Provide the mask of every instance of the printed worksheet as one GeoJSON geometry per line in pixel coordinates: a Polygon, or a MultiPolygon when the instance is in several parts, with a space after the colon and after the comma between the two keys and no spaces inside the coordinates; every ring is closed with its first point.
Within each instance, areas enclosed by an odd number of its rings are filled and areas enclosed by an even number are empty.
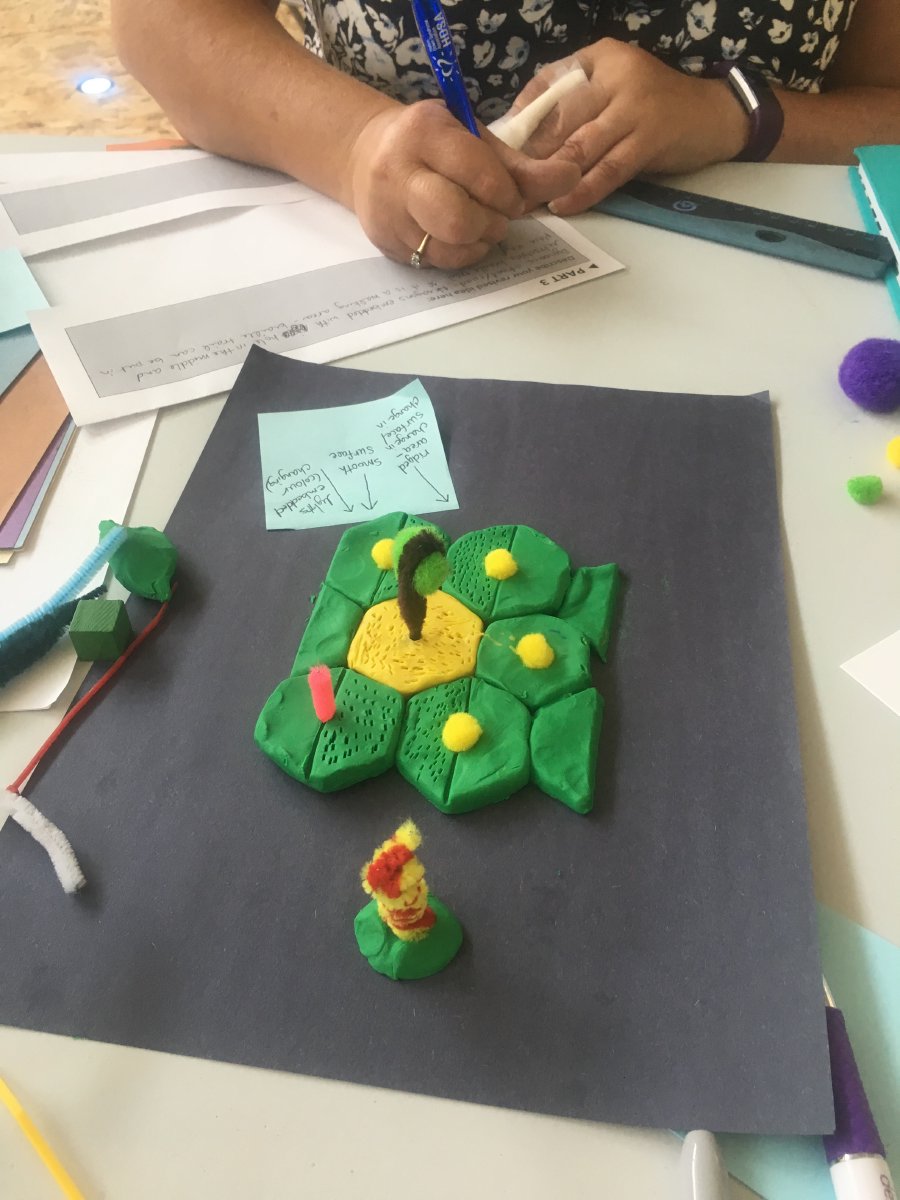
{"type": "Polygon", "coordinates": [[[31,315],[32,326],[78,425],[164,407],[227,390],[233,383],[252,344],[308,361],[329,362],[585,283],[621,269],[621,265],[562,220],[547,216],[513,222],[506,242],[478,266],[452,272],[415,268],[388,260],[369,243],[353,214],[320,196],[300,203],[265,207],[238,214],[214,214],[141,233],[114,244],[115,256],[87,249],[56,272],[47,296],[54,308],[31,315]],[[93,280],[109,279],[105,292],[96,285],[80,299],[77,287],[88,272],[93,280]]]}

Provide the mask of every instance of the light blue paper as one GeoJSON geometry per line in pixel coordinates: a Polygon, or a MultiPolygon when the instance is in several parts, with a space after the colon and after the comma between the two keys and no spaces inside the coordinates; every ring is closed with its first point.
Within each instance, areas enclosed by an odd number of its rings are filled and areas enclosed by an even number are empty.
{"type": "MultiPolygon", "coordinates": [[[[854,1052],[877,1125],[896,1176],[900,1162],[900,948],[820,904],[818,911],[823,969],[836,1002],[843,1011],[854,1052]]],[[[730,1173],[767,1200],[835,1200],[821,1138],[720,1135],[717,1140],[730,1173]]]]}
{"type": "Polygon", "coordinates": [[[0,397],[39,352],[39,346],[29,326],[0,334],[0,397]]]}
{"type": "Polygon", "coordinates": [[[47,307],[47,303],[36,281],[21,254],[13,248],[0,250],[0,333],[20,328],[28,324],[27,311],[47,307]]]}
{"type": "Polygon", "coordinates": [[[430,397],[418,379],[387,397],[359,404],[318,410],[258,414],[266,529],[300,529],[356,523],[398,510],[414,513],[431,513],[459,507],[430,397]]]}

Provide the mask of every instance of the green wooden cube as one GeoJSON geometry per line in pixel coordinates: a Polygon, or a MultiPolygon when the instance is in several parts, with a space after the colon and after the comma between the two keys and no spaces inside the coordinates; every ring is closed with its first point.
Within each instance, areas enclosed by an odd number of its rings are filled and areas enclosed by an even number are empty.
{"type": "Polygon", "coordinates": [[[118,659],[134,636],[124,601],[107,599],[82,599],[78,604],[69,629],[69,635],[78,657],[81,661],[109,661],[118,659]]]}

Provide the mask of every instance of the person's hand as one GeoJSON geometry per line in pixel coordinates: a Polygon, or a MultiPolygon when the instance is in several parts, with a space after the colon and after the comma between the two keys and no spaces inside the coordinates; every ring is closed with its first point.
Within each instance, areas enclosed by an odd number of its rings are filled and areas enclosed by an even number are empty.
{"type": "Polygon", "coordinates": [[[486,132],[478,139],[465,129],[439,100],[426,100],[408,106],[391,104],[371,117],[355,140],[347,171],[346,203],[354,209],[367,236],[388,257],[406,263],[427,232],[432,236],[422,257],[425,264],[447,268],[465,267],[479,261],[507,235],[509,221],[576,186],[581,171],[564,158],[539,161],[507,148],[486,132]]]}
{"type": "MultiPolygon", "coordinates": [[[[603,39],[575,55],[589,81],[563,98],[523,148],[534,156],[577,165],[583,176],[577,186],[553,199],[551,210],[566,217],[585,210],[640,173],[674,173],[691,171],[713,162],[729,160],[742,150],[750,130],[747,119],[725,80],[691,77],[665,64],[639,48],[611,39],[603,39]]],[[[521,108],[548,86],[539,73],[517,98],[514,108],[521,108]]]]}

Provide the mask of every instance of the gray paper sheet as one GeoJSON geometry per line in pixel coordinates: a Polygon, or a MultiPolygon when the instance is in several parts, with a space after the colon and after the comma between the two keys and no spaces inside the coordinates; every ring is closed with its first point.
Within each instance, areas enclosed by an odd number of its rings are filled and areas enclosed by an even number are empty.
{"type": "MultiPolygon", "coordinates": [[[[15,825],[0,834],[1,1021],[31,1028],[565,1116],[666,1127],[784,1133],[819,1133],[833,1124],[806,826],[787,633],[770,405],[760,398],[627,393],[578,387],[422,378],[435,406],[461,508],[437,518],[453,535],[491,523],[527,522],[561,542],[578,565],[617,561],[628,579],[608,664],[595,672],[606,701],[596,809],[581,817],[531,788],[493,808],[456,818],[440,814],[394,773],[331,797],[308,792],[256,751],[251,733],[272,686],[286,676],[338,531],[264,532],[256,412],[345,404],[388,394],[410,378],[301,364],[254,348],[169,525],[182,554],[181,585],[168,618],[34,777],[33,800],[69,833],[91,885],[79,899],[63,896],[39,848],[15,825]],[[429,884],[466,928],[464,949],[443,974],[417,983],[394,984],[373,972],[356,949],[352,918],[364,902],[357,871],[376,845],[409,815],[421,825],[429,884]]],[[[154,610],[143,602],[130,605],[136,625],[154,610]]]]}
{"type": "Polygon", "coordinates": [[[0,200],[17,232],[23,235],[207,192],[273,186],[291,182],[290,178],[278,172],[214,156],[209,156],[87,180],[71,181],[30,188],[0,196],[0,200]]]}

